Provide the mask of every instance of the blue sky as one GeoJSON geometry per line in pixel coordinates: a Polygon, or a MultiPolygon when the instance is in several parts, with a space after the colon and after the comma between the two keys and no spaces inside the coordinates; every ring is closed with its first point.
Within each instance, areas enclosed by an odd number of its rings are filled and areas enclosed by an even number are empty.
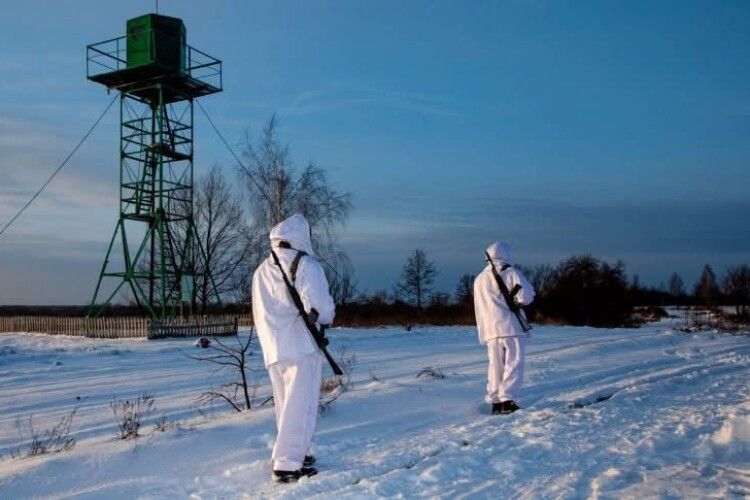
{"type": "MultiPolygon", "coordinates": [[[[224,60],[225,91],[202,101],[229,139],[238,142],[246,129],[256,130],[275,112],[297,165],[312,159],[327,168],[335,187],[352,193],[355,209],[341,239],[354,262],[362,289],[388,288],[396,281],[401,264],[412,249],[421,246],[439,267],[438,287],[452,292],[460,275],[480,269],[483,248],[492,240],[504,237],[514,244],[518,260],[526,264],[556,262],[569,254],[587,252],[611,260],[620,259],[645,282],[658,285],[676,270],[691,284],[705,262],[722,271],[728,265],[750,262],[750,28],[750,5],[745,2],[628,2],[515,0],[500,2],[273,2],[161,0],[161,12],[185,19],[190,44],[224,60]]],[[[105,89],[85,80],[84,45],[123,34],[125,19],[153,10],[153,2],[73,0],[64,3],[29,0],[4,6],[0,24],[0,217],[4,222],[53,169],[108,101],[105,89]]],[[[0,241],[0,303],[84,303],[89,297],[116,217],[117,117],[113,111],[45,194],[0,241]]],[[[197,172],[219,163],[233,176],[233,165],[213,133],[197,114],[197,172]]]]}

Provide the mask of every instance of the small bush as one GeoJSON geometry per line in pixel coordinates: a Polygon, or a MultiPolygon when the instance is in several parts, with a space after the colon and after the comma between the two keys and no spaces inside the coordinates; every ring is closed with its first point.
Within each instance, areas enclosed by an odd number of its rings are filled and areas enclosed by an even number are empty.
{"type": "Polygon", "coordinates": [[[167,432],[173,429],[180,428],[180,424],[178,421],[170,420],[165,416],[162,416],[154,425],[153,432],[167,432]]]}
{"type": "Polygon", "coordinates": [[[27,445],[23,447],[18,447],[10,451],[11,458],[27,458],[52,453],[56,453],[72,449],[76,443],[76,439],[71,434],[72,423],[79,406],[77,406],[61,418],[52,428],[43,430],[38,430],[34,427],[33,420],[33,416],[28,417],[27,429],[29,436],[29,441],[27,445]]]}
{"type": "Polygon", "coordinates": [[[695,333],[703,331],[710,331],[731,332],[735,333],[746,332],[750,326],[747,319],[740,316],[725,313],[718,309],[712,309],[694,308],[685,311],[681,331],[688,333],[695,333]]]}
{"type": "Polygon", "coordinates": [[[156,410],[154,397],[145,392],[134,399],[120,400],[116,398],[111,401],[110,404],[118,429],[117,437],[124,440],[129,439],[134,439],[140,436],[140,431],[142,427],[144,419],[148,418],[156,410]]]}
{"type": "Polygon", "coordinates": [[[323,379],[321,383],[321,395],[326,395],[326,398],[321,397],[319,404],[319,414],[324,415],[329,411],[332,404],[346,391],[351,387],[351,374],[354,366],[357,360],[356,354],[348,352],[346,348],[342,347],[339,352],[337,358],[338,363],[344,375],[340,376],[335,375],[323,379]]]}

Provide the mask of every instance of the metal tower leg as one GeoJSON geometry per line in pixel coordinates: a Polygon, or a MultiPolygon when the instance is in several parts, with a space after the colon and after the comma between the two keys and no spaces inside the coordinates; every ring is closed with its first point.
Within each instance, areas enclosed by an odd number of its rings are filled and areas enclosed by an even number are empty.
{"type": "MultiPolygon", "coordinates": [[[[128,283],[126,288],[134,301],[154,319],[173,317],[183,311],[183,303],[193,303],[192,292],[187,285],[194,287],[196,258],[205,259],[205,252],[199,240],[194,221],[193,202],[193,99],[167,103],[165,96],[174,94],[162,85],[157,85],[158,95],[151,100],[121,94],[121,123],[120,214],[105,257],[91,304],[90,315],[101,315],[128,283]],[[102,303],[97,303],[105,278],[115,278],[114,288],[106,295],[102,303]],[[114,270],[113,254],[117,248],[122,250],[122,264],[114,270]],[[137,248],[135,254],[131,253],[131,248],[137,248]]],[[[219,297],[213,277],[209,276],[217,301],[219,297]]]]}

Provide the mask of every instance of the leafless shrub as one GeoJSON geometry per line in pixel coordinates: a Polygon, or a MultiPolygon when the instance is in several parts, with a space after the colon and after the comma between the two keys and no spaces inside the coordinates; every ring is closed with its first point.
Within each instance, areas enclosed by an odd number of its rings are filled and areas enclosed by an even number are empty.
{"type": "Polygon", "coordinates": [[[422,369],[417,373],[416,378],[428,377],[429,378],[445,379],[446,377],[439,365],[434,366],[436,367],[426,367],[422,369]]]}
{"type": "Polygon", "coordinates": [[[153,432],[166,432],[170,431],[174,429],[178,429],[182,428],[180,422],[175,420],[170,420],[163,414],[160,419],[154,424],[153,432]]]}
{"type": "Polygon", "coordinates": [[[235,337],[236,345],[230,345],[215,337],[208,343],[203,343],[199,345],[209,353],[204,355],[186,355],[191,359],[211,363],[217,366],[217,371],[229,371],[236,374],[236,379],[221,385],[215,389],[205,391],[198,396],[197,402],[200,406],[209,407],[218,402],[228,405],[235,411],[239,412],[252,409],[258,387],[258,385],[249,381],[247,372],[255,372],[255,369],[248,367],[247,356],[251,356],[250,346],[254,336],[254,330],[251,330],[249,336],[244,340],[240,337],[235,337]]]}
{"type": "MultiPolygon", "coordinates": [[[[52,427],[48,429],[39,430],[34,427],[33,416],[29,416],[27,423],[27,429],[29,440],[25,446],[15,448],[10,451],[11,459],[28,458],[51,453],[56,453],[72,449],[76,443],[76,438],[70,434],[73,420],[79,406],[75,406],[70,412],[62,416],[60,420],[52,427]]],[[[18,425],[20,431],[20,421],[18,425]]]]}
{"type": "Polygon", "coordinates": [[[686,333],[695,333],[704,331],[737,332],[747,330],[748,326],[747,322],[740,316],[727,314],[717,309],[711,309],[695,308],[684,311],[683,323],[680,330],[686,333]]]}
{"type": "Polygon", "coordinates": [[[219,385],[216,390],[203,391],[196,399],[196,403],[201,406],[206,407],[212,406],[217,402],[224,403],[231,407],[234,411],[239,412],[243,411],[247,409],[252,409],[256,396],[258,385],[253,383],[246,387],[240,382],[230,382],[219,385]],[[246,391],[247,399],[251,402],[249,407],[242,403],[241,399],[244,395],[246,391]]]}
{"type": "Polygon", "coordinates": [[[194,409],[200,416],[203,420],[204,424],[210,421],[214,418],[213,408],[200,406],[199,404],[194,405],[194,409]]]}
{"type": "Polygon", "coordinates": [[[338,376],[334,375],[323,380],[321,386],[321,392],[325,394],[329,394],[334,392],[340,387],[345,390],[349,389],[351,385],[351,376],[352,370],[357,361],[356,354],[348,352],[346,348],[342,347],[339,351],[337,358],[343,374],[342,376],[338,376]]]}
{"type": "Polygon", "coordinates": [[[333,376],[323,379],[321,386],[321,394],[326,396],[321,398],[319,405],[319,411],[321,415],[324,415],[330,410],[332,403],[336,401],[339,397],[351,387],[351,375],[353,368],[357,361],[356,354],[348,352],[346,348],[342,347],[339,351],[337,358],[343,374],[342,376],[333,376]]]}
{"type": "Polygon", "coordinates": [[[712,321],[713,327],[715,329],[722,332],[727,332],[736,333],[746,331],[748,330],[748,318],[745,316],[730,314],[720,311],[718,311],[712,321]]]}
{"type": "Polygon", "coordinates": [[[329,266],[327,270],[327,277],[329,277],[330,289],[331,295],[338,306],[344,306],[354,300],[358,294],[357,285],[357,280],[353,266],[347,255],[340,251],[334,249],[331,256],[328,260],[329,266]]]}
{"type": "Polygon", "coordinates": [[[735,307],[735,316],[740,317],[748,318],[750,310],[750,267],[746,265],[733,267],[728,269],[722,281],[722,288],[728,299],[732,302],[735,307]]]}
{"type": "Polygon", "coordinates": [[[113,413],[118,428],[117,437],[124,440],[130,439],[134,439],[140,436],[140,431],[143,425],[143,421],[155,412],[155,401],[154,397],[145,392],[136,398],[123,400],[116,398],[110,401],[110,407],[113,413]]]}

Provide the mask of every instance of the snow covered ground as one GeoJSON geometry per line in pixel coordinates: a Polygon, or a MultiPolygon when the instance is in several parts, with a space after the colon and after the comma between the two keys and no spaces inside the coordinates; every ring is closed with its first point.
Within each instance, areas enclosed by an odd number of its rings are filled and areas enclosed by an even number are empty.
{"type": "MultiPolygon", "coordinates": [[[[289,486],[270,482],[270,453],[275,433],[271,408],[258,409],[246,414],[217,412],[207,418],[196,414],[195,396],[219,381],[210,367],[184,357],[197,351],[190,340],[142,341],[102,341],[17,334],[0,336],[0,498],[139,498],[230,498],[247,497],[332,498],[409,497],[476,498],[745,497],[750,495],[750,337],[717,333],[683,334],[666,321],[642,328],[609,330],[565,327],[537,327],[529,344],[524,410],[510,416],[491,416],[482,400],[487,358],[473,328],[335,329],[330,332],[335,353],[341,345],[358,358],[353,371],[353,385],[320,420],[316,442],[320,475],[289,486]],[[182,427],[163,432],[146,431],[146,436],[135,441],[116,441],[114,421],[108,403],[114,397],[131,397],[145,390],[156,396],[157,415],[184,422],[182,427]],[[71,451],[25,459],[10,459],[8,451],[22,444],[18,434],[31,414],[38,429],[55,422],[75,405],[79,396],[81,406],[72,425],[79,442],[71,451]],[[418,370],[439,365],[447,378],[415,378],[418,370]]],[[[269,393],[266,377],[262,377],[258,395],[269,393]]],[[[258,352],[252,356],[254,365],[261,362],[258,352]]]]}

